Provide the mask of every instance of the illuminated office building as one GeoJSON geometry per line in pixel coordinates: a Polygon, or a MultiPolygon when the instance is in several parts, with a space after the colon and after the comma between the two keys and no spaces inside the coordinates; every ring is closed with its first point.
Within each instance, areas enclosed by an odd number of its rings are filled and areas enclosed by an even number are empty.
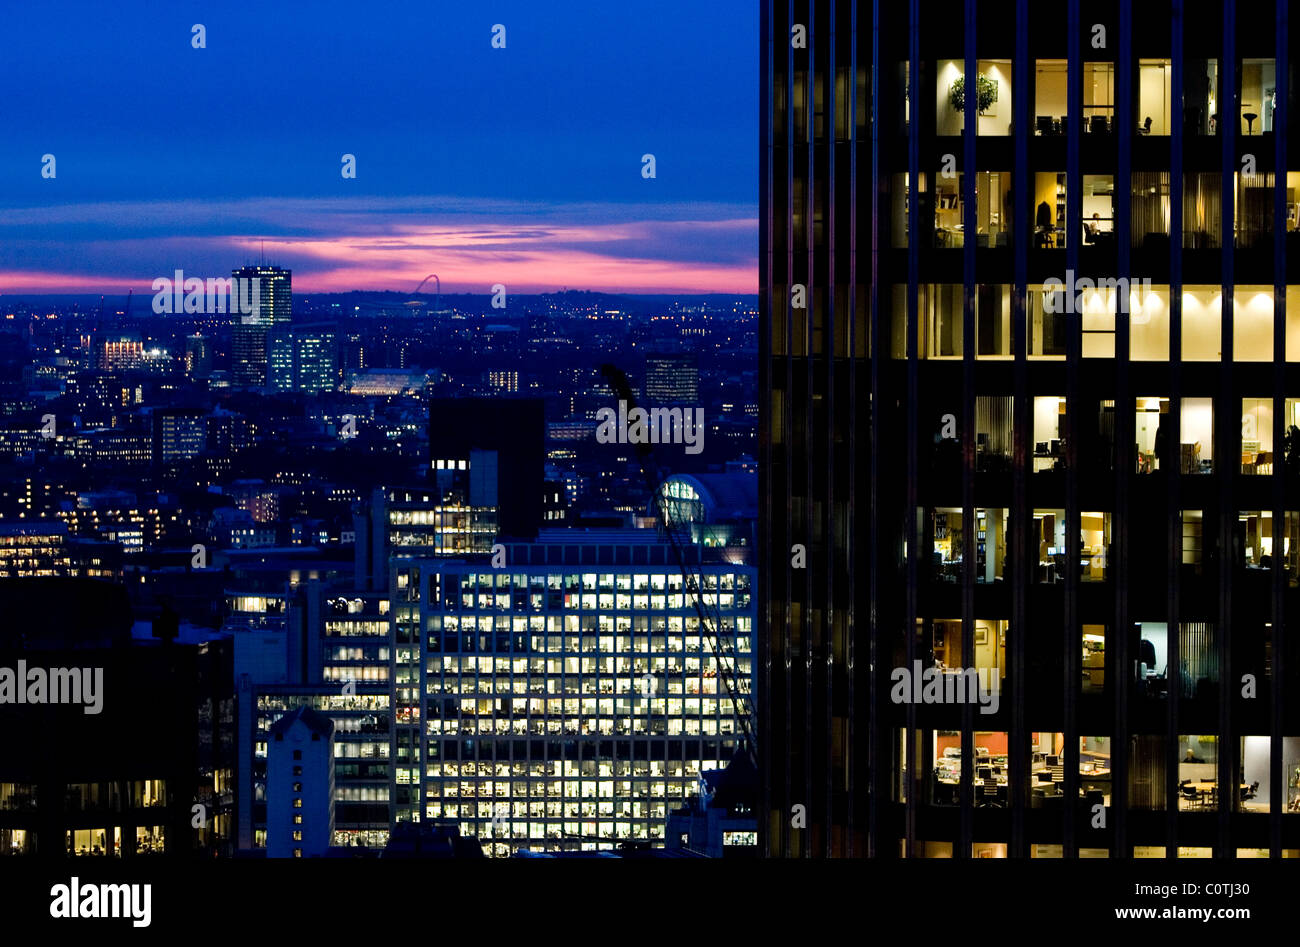
{"type": "Polygon", "coordinates": [[[394,736],[391,811],[394,823],[452,819],[490,855],[507,855],[519,847],[592,850],[638,840],[662,845],[668,813],[694,792],[702,772],[727,766],[744,732],[730,695],[752,692],[753,567],[732,564],[698,547],[686,550],[719,642],[718,653],[706,635],[670,546],[657,541],[654,531],[558,531],[527,544],[505,543],[507,568],[493,570],[489,560],[394,559],[391,565],[394,736]]]}
{"type": "Polygon", "coordinates": [[[269,385],[271,380],[268,372],[271,335],[290,324],[292,309],[292,275],[290,270],[274,266],[259,265],[236,268],[231,274],[234,279],[259,280],[259,312],[250,314],[231,313],[231,363],[232,377],[235,384],[259,388],[269,385]]]}
{"type": "Polygon", "coordinates": [[[763,624],[758,631],[762,845],[771,856],[1270,856],[1300,851],[1300,705],[1285,696],[1300,656],[1285,619],[1300,607],[1300,528],[1293,449],[1300,440],[1300,295],[1293,279],[1300,170],[1289,54],[1296,29],[1287,0],[1190,4],[908,0],[898,3],[764,3],[761,251],[763,624]],[[998,703],[927,701],[906,683],[917,672],[954,683],[965,668],[1001,685],[998,703]]]}
{"type": "Polygon", "coordinates": [[[648,405],[682,404],[692,404],[698,401],[699,367],[695,354],[679,352],[647,353],[645,360],[645,373],[643,385],[643,398],[648,405]]]}

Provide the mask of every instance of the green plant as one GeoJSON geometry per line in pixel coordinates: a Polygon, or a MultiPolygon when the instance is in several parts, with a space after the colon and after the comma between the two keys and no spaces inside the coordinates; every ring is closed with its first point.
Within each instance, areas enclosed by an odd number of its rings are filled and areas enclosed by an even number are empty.
{"type": "MultiPolygon", "coordinates": [[[[997,84],[994,80],[982,75],[977,75],[976,92],[976,99],[977,111],[981,113],[991,106],[996,99],[997,91],[997,84]]],[[[964,76],[960,76],[953,80],[950,86],[949,97],[950,103],[955,110],[961,113],[964,109],[964,76]]]]}

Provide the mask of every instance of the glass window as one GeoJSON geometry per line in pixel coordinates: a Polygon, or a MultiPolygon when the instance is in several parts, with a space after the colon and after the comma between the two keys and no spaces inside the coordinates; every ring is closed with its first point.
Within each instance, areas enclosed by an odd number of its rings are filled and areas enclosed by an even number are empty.
{"type": "MultiPolygon", "coordinates": [[[[1012,100],[1012,69],[1010,60],[978,60],[976,89],[978,118],[977,134],[983,136],[1004,136],[1010,134],[1013,115],[1012,100]]],[[[964,62],[960,60],[941,60],[936,63],[936,134],[942,136],[960,135],[964,127],[965,89],[964,62]]]]}
{"type": "Polygon", "coordinates": [[[1273,361],[1273,293],[1271,287],[1260,285],[1237,285],[1234,290],[1233,329],[1234,347],[1233,351],[1234,361],[1273,361]]]}
{"type": "Polygon", "coordinates": [[[1273,130],[1273,118],[1277,100],[1277,90],[1275,60],[1247,58],[1241,61],[1240,98],[1240,121],[1237,134],[1245,136],[1260,135],[1273,130]]]}
{"type": "Polygon", "coordinates": [[[1009,475],[1013,440],[1012,428],[1013,422],[1013,397],[977,396],[975,405],[976,427],[976,472],[1009,475]]]}
{"type": "Polygon", "coordinates": [[[1036,571],[1036,581],[1040,583],[1054,583],[1064,581],[1065,550],[1065,511],[1061,509],[1035,509],[1033,514],[1034,518],[1034,534],[1037,544],[1038,563],[1036,571]]]}
{"type": "Polygon", "coordinates": [[[1137,452],[1136,462],[1138,474],[1149,474],[1160,470],[1162,463],[1168,461],[1167,439],[1168,432],[1163,423],[1169,409],[1169,399],[1158,397],[1141,397],[1136,400],[1135,433],[1137,452]]]}
{"type": "Polygon", "coordinates": [[[1185,63],[1184,131],[1188,136],[1213,135],[1217,133],[1218,72],[1216,59],[1190,59],[1185,63]]]}
{"type": "Polygon", "coordinates": [[[1274,468],[1273,443],[1273,424],[1274,420],[1272,399],[1242,399],[1241,447],[1241,472],[1248,475],[1272,473],[1274,468]]]}
{"type": "Polygon", "coordinates": [[[1066,134],[1065,121],[1067,114],[1068,84],[1067,79],[1068,61],[1064,59],[1056,60],[1040,59],[1035,62],[1035,134],[1047,136],[1066,134]]]}
{"type": "Polygon", "coordinates": [[[1192,576],[1202,575],[1204,560],[1204,514],[1202,510],[1183,510],[1181,516],[1182,550],[1181,561],[1185,571],[1192,576]]]}
{"type": "Polygon", "coordinates": [[[1083,195],[1083,228],[1082,237],[1084,245],[1113,248],[1115,235],[1114,220],[1114,177],[1110,175],[1082,175],[1083,195]]]}
{"type": "Polygon", "coordinates": [[[1180,810],[1195,810],[1212,811],[1218,807],[1217,762],[1217,737],[1204,735],[1179,735],[1178,768],[1179,795],[1178,804],[1180,810]]]}
{"type": "Polygon", "coordinates": [[[925,359],[938,358],[960,358],[963,353],[963,288],[961,284],[922,284],[919,288],[918,308],[919,322],[918,356],[925,359]]]}
{"type": "Polygon", "coordinates": [[[1082,629],[1082,670],[1083,674],[1082,689],[1084,694],[1099,694],[1104,692],[1105,676],[1105,658],[1106,626],[1099,624],[1083,624],[1082,629]]]}
{"type": "Polygon", "coordinates": [[[1081,580],[1087,582],[1096,582],[1105,581],[1108,575],[1108,562],[1111,538],[1110,528],[1111,518],[1109,512],[1080,512],[1080,554],[1081,580]]]}
{"type": "Polygon", "coordinates": [[[1131,243],[1134,248],[1168,251],[1170,200],[1169,172],[1165,171],[1139,171],[1131,174],[1131,243]]]}
{"type": "Polygon", "coordinates": [[[1171,106],[1171,84],[1172,62],[1168,59],[1139,59],[1139,97],[1138,132],[1143,135],[1169,135],[1172,127],[1171,106]]]}
{"type": "Polygon", "coordinates": [[[1189,249],[1210,249],[1219,248],[1222,230],[1221,205],[1221,176],[1216,172],[1187,172],[1184,176],[1183,207],[1183,247],[1189,249]]]}
{"type": "Polygon", "coordinates": [[[1084,62],[1083,67],[1083,133],[1088,134],[1104,134],[1110,131],[1115,109],[1114,82],[1114,64],[1110,62],[1084,62]]]}
{"type": "Polygon", "coordinates": [[[1065,222],[1067,213],[1066,192],[1066,174],[1057,172],[1036,172],[1034,177],[1033,220],[1035,237],[1033,247],[1040,249],[1063,248],[1066,244],[1065,222]]]}
{"type": "Polygon", "coordinates": [[[1213,472],[1213,398],[1183,398],[1180,417],[1181,431],[1181,473],[1186,474],[1208,474],[1213,472]]]}
{"type": "Polygon", "coordinates": [[[1012,357],[1010,324],[1011,318],[1011,286],[1007,284],[979,284],[976,288],[976,358],[1012,357]]]}
{"type": "Polygon", "coordinates": [[[1032,286],[1027,287],[1026,314],[1028,342],[1027,358],[1065,358],[1066,309],[1063,292],[1032,286]],[[1055,297],[1051,302],[1051,312],[1047,311],[1045,300],[1050,294],[1055,297]]]}
{"type": "Polygon", "coordinates": [[[1219,286],[1185,286],[1183,298],[1182,329],[1182,357],[1184,361],[1221,361],[1221,291],[1219,286]]]}
{"type": "Polygon", "coordinates": [[[1243,174],[1239,172],[1234,174],[1234,213],[1235,245],[1239,248],[1271,249],[1274,235],[1274,191],[1275,179],[1272,173],[1243,174]]]}
{"type": "Polygon", "coordinates": [[[1066,398],[1059,396],[1035,396],[1033,400],[1033,473],[1064,470],[1065,458],[1061,432],[1066,410],[1066,398]]]}
{"type": "Polygon", "coordinates": [[[1167,361],[1169,357],[1169,313],[1168,309],[1169,289],[1167,285],[1156,286],[1134,282],[1130,287],[1129,300],[1130,326],[1130,356],[1133,361],[1167,361]]]}

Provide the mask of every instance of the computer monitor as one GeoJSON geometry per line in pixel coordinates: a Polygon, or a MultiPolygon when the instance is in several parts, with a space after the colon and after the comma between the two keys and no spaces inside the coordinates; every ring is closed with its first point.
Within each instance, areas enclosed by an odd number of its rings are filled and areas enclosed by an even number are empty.
{"type": "Polygon", "coordinates": [[[1060,757],[1056,755],[1049,755],[1047,758],[1047,765],[1050,767],[1060,765],[1060,757]]]}
{"type": "Polygon", "coordinates": [[[980,780],[984,780],[992,778],[992,771],[991,767],[985,766],[980,766],[977,771],[977,775],[980,780]]]}

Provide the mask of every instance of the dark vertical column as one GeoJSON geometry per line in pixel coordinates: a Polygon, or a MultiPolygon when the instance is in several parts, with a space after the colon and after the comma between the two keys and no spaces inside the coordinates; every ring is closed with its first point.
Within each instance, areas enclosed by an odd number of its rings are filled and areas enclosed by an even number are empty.
{"type": "MultiPolygon", "coordinates": [[[[846,743],[850,754],[848,814],[851,856],[875,856],[879,829],[879,803],[895,764],[887,755],[891,744],[878,739],[884,731],[876,702],[876,624],[873,619],[877,576],[873,526],[866,560],[869,565],[868,612],[861,616],[858,611],[859,597],[851,586],[846,591],[848,613],[844,656],[848,686],[846,743]],[[856,669],[858,620],[862,618],[868,639],[864,676],[856,669]],[[857,751],[865,730],[866,754],[857,751]],[[859,847],[855,840],[865,831],[865,847],[859,847]],[[863,812],[858,803],[866,789],[866,808],[863,812]],[[866,706],[865,720],[859,721],[859,707],[866,706]],[[866,682],[865,694],[859,694],[859,680],[866,682]]],[[[858,4],[848,4],[850,60],[848,92],[849,176],[848,191],[849,235],[846,318],[849,415],[852,433],[859,431],[859,367],[864,356],[873,358],[869,369],[875,374],[874,357],[878,349],[876,309],[876,236],[879,232],[879,188],[872,191],[867,339],[857,337],[858,262],[860,217],[858,211],[859,140],[857,118],[857,79],[860,63],[858,4]]],[[[857,490],[860,448],[857,438],[851,434],[843,439],[849,448],[845,534],[848,538],[846,576],[856,576],[860,559],[857,490]]],[[[874,464],[877,425],[869,404],[866,411],[870,463],[874,464]]],[[[874,524],[875,471],[873,465],[867,515],[874,524]]]]}
{"type": "MultiPolygon", "coordinates": [[[[815,279],[816,160],[815,145],[816,134],[815,93],[820,38],[817,26],[814,0],[807,0],[806,14],[807,44],[802,103],[795,103],[805,114],[806,140],[793,143],[795,148],[804,151],[805,176],[795,184],[803,190],[802,264],[794,273],[806,286],[806,304],[800,362],[800,382],[804,390],[801,415],[793,420],[802,428],[803,502],[794,524],[795,534],[810,547],[808,567],[797,576],[799,611],[799,650],[792,672],[803,679],[795,692],[802,704],[797,713],[800,772],[796,774],[797,785],[796,803],[806,807],[807,827],[800,832],[800,856],[812,857],[815,835],[829,824],[830,813],[815,803],[824,787],[816,785],[814,760],[823,736],[814,730],[814,662],[812,654],[816,646],[812,616],[815,572],[825,567],[826,545],[813,543],[812,518],[816,477],[813,446],[814,394],[813,320],[817,307],[822,305],[815,279]]],[[[800,253],[796,241],[794,254],[800,253]]]]}
{"type": "MultiPolygon", "coordinates": [[[[837,303],[836,233],[837,173],[836,153],[837,131],[836,71],[838,63],[835,29],[836,0],[827,0],[829,33],[822,42],[826,60],[817,67],[825,85],[823,137],[815,146],[825,150],[827,163],[823,215],[826,238],[825,272],[818,272],[813,282],[824,279],[823,315],[824,373],[823,389],[825,429],[814,431],[814,438],[826,438],[826,462],[821,474],[825,493],[820,530],[825,539],[826,561],[821,590],[817,594],[821,604],[817,646],[811,651],[821,682],[814,689],[823,705],[817,723],[823,730],[820,767],[825,783],[820,804],[827,816],[821,847],[825,858],[834,856],[838,840],[846,843],[849,836],[847,812],[837,811],[836,801],[843,797],[843,785],[836,785],[834,707],[837,697],[835,690],[835,613],[842,604],[835,585],[840,570],[834,520],[836,509],[835,475],[836,461],[834,428],[841,409],[837,397],[834,323],[837,303]]],[[[814,390],[818,386],[816,364],[817,356],[814,352],[814,390]]],[[[810,461],[815,458],[818,450],[809,450],[810,461]]]]}
{"type": "Polygon", "coordinates": [[[1219,791],[1217,856],[1231,857],[1231,821],[1238,797],[1237,758],[1239,754],[1231,711],[1239,693],[1234,685],[1231,655],[1233,576],[1236,567],[1236,506],[1234,486],[1239,475],[1239,422],[1239,400],[1234,410],[1233,362],[1235,358],[1233,331],[1234,314],[1235,208],[1236,137],[1241,116],[1236,82],[1235,54],[1236,0],[1224,0],[1218,131],[1221,136],[1222,182],[1222,273],[1221,306],[1222,366],[1214,435],[1219,473],[1219,534],[1221,538],[1219,616],[1216,642],[1219,656],[1218,786],[1219,791]]]}
{"type": "MultiPolygon", "coordinates": [[[[1116,656],[1125,663],[1115,663],[1121,669],[1127,666],[1127,636],[1131,624],[1129,597],[1131,580],[1129,550],[1130,488],[1133,482],[1136,459],[1134,455],[1135,394],[1130,383],[1131,331],[1130,293],[1121,291],[1116,314],[1115,471],[1115,501],[1111,539],[1113,555],[1107,565],[1115,593],[1114,633],[1110,638],[1121,646],[1116,656]]],[[[1132,144],[1134,124],[1134,73],[1132,0],[1119,0],[1118,108],[1116,117],[1118,156],[1115,185],[1116,213],[1117,275],[1126,280],[1139,278],[1132,272],[1131,255],[1132,144]]],[[[1120,806],[1115,789],[1127,780],[1128,715],[1128,679],[1122,674],[1112,677],[1115,718],[1112,736],[1112,808],[1108,814],[1114,848],[1126,846],[1126,807],[1120,806]]]]}
{"type": "MultiPolygon", "coordinates": [[[[1273,293],[1274,297],[1273,430],[1274,460],[1271,479],[1274,532],[1276,538],[1285,522],[1285,481],[1281,461],[1285,425],[1286,371],[1286,290],[1287,130],[1290,79],[1288,49],[1289,15],[1288,0],[1276,0],[1276,48],[1277,106],[1273,116],[1274,154],[1274,188],[1273,293]]],[[[1285,625],[1285,566],[1284,543],[1274,539],[1272,589],[1272,638],[1270,756],[1270,858],[1281,858],[1282,819],[1287,795],[1281,744],[1285,733],[1286,630],[1285,625]]]]}
{"type": "MultiPolygon", "coordinates": [[[[974,373],[976,348],[975,315],[976,198],[976,137],[978,129],[978,114],[975,0],[964,0],[964,109],[961,199],[964,207],[963,266],[962,432],[963,458],[962,487],[963,532],[962,593],[962,668],[975,667],[974,630],[974,593],[977,532],[974,513],[975,438],[975,392],[974,373]]],[[[973,706],[964,702],[961,706],[962,739],[961,829],[959,850],[953,853],[956,858],[970,858],[973,838],[974,761],[973,706]]]]}
{"type": "Polygon", "coordinates": [[[1030,578],[1027,565],[1027,521],[1033,522],[1028,510],[1026,474],[1032,421],[1028,394],[1026,333],[1028,249],[1030,245],[1028,153],[1030,130],[1029,75],[1033,66],[1028,43],[1028,0],[1016,0],[1016,33],[1013,66],[1014,129],[1023,130],[1014,137],[1013,212],[1012,246],[1013,252],[1012,321],[1011,333],[1013,358],[1014,428],[1012,502],[1009,521],[1012,595],[1008,642],[1010,650],[1008,674],[1010,709],[1008,802],[1011,810],[1010,857],[1023,858],[1029,855],[1024,824],[1029,801],[1027,790],[1030,776],[1025,706],[1027,697],[1026,683],[1027,587],[1030,578]]]}
{"type": "MultiPolygon", "coordinates": [[[[917,339],[918,324],[919,234],[919,217],[918,210],[920,151],[919,143],[920,125],[919,103],[920,69],[920,0],[909,0],[908,39],[908,204],[907,263],[908,269],[906,347],[907,394],[906,403],[907,464],[905,526],[907,593],[905,624],[907,668],[912,669],[917,656],[918,575],[917,520],[918,439],[918,413],[917,402],[919,391],[917,339]]],[[[908,750],[913,782],[908,794],[906,815],[907,849],[909,857],[915,857],[917,814],[925,784],[921,780],[922,761],[916,754],[917,711],[915,703],[909,702],[906,709],[908,750]]]]}
{"type": "MultiPolygon", "coordinates": [[[[1064,814],[1063,857],[1072,859],[1077,853],[1076,835],[1079,776],[1079,755],[1077,709],[1081,664],[1077,601],[1079,586],[1079,557],[1078,452],[1076,432],[1080,423],[1079,377],[1081,366],[1081,331],[1080,298],[1067,286],[1073,305],[1067,305],[1066,412],[1067,442],[1064,611],[1063,649],[1064,749],[1064,814]]],[[[1067,207],[1066,221],[1067,271],[1078,274],[1082,194],[1080,153],[1081,137],[1082,84],[1080,17],[1080,0],[1069,0],[1068,10],[1067,207]]]]}
{"type": "MultiPolygon", "coordinates": [[[[1166,444],[1181,445],[1182,349],[1182,264],[1185,61],[1183,54],[1184,0],[1173,0],[1171,94],[1172,114],[1170,165],[1170,352],[1170,412],[1164,422],[1170,429],[1166,444]]],[[[1181,691],[1179,634],[1180,610],[1180,574],[1182,534],[1181,493],[1181,448],[1177,448],[1176,460],[1164,462],[1163,478],[1167,484],[1168,594],[1166,610],[1167,642],[1166,672],[1168,713],[1166,724],[1166,855],[1176,858],[1178,821],[1178,776],[1177,741],[1181,691]]],[[[1125,673],[1132,677],[1132,658],[1125,673]]]]}

